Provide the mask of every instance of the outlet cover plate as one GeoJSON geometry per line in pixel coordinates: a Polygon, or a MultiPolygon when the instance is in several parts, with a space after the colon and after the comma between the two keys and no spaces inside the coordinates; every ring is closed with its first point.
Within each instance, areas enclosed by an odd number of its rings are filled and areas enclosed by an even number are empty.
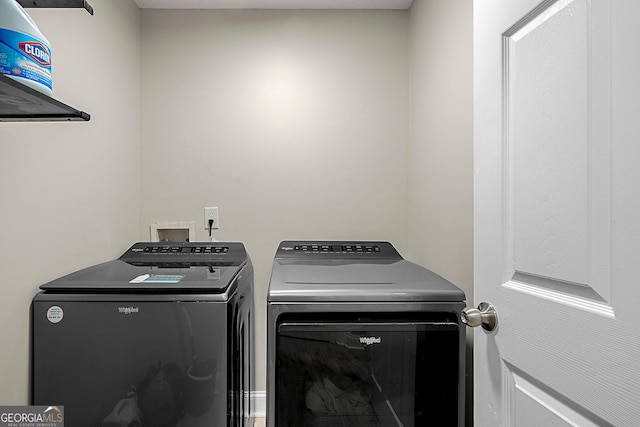
{"type": "Polygon", "coordinates": [[[209,229],[209,220],[212,219],[213,221],[212,229],[219,229],[219,224],[218,207],[204,207],[204,229],[208,231],[209,229]]]}

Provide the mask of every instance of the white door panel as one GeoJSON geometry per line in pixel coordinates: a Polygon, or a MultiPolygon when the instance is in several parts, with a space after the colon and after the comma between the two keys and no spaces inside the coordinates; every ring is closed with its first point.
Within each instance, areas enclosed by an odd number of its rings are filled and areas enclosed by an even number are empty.
{"type": "Polygon", "coordinates": [[[499,324],[497,331],[475,330],[476,426],[513,425],[521,426],[574,425],[640,425],[640,330],[631,301],[640,302],[640,191],[636,188],[640,183],[640,100],[640,54],[640,2],[629,0],[563,0],[538,2],[530,0],[474,1],[475,196],[475,300],[491,302],[498,312],[499,324]]]}

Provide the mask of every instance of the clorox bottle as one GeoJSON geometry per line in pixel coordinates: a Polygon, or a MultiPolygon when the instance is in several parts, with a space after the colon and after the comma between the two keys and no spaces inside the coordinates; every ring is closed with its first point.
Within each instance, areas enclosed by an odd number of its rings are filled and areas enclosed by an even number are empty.
{"type": "Polygon", "coordinates": [[[49,42],[40,31],[33,20],[15,0],[0,0],[0,73],[12,78],[47,95],[52,96],[51,57],[51,51],[49,42]]]}

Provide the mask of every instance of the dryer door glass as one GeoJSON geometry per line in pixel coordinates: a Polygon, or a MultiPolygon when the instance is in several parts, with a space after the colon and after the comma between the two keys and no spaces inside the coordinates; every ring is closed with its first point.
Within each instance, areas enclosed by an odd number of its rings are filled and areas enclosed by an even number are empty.
{"type": "Polygon", "coordinates": [[[450,322],[351,323],[311,322],[280,322],[278,329],[276,348],[276,423],[277,427],[322,426],[340,427],[379,426],[458,426],[458,418],[460,350],[459,324],[450,322]]]}

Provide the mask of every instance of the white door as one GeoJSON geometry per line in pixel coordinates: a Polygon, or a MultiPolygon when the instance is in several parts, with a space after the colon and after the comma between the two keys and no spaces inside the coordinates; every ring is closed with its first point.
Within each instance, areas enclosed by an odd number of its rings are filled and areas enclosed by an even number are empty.
{"type": "Polygon", "coordinates": [[[498,327],[492,332],[475,328],[475,425],[480,427],[507,426],[640,426],[640,0],[474,0],[475,251],[475,305],[484,300],[494,305],[498,315],[498,327]]]}

